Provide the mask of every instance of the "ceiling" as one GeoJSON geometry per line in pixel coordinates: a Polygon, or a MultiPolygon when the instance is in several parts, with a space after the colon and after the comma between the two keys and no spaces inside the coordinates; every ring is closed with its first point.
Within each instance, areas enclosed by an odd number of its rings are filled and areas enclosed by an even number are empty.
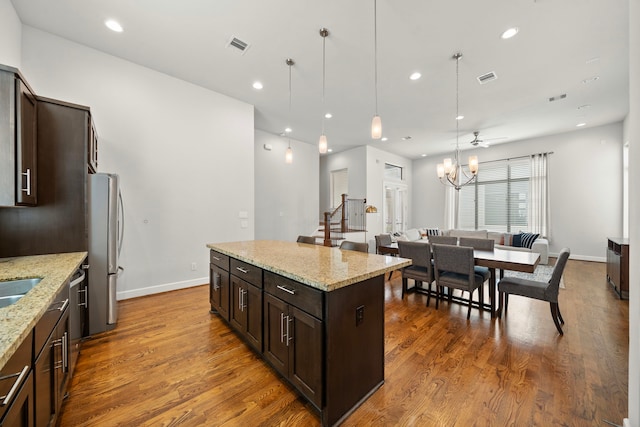
{"type": "Polygon", "coordinates": [[[330,147],[335,152],[366,144],[412,159],[452,151],[456,141],[456,62],[451,58],[456,51],[464,54],[459,63],[459,112],[466,117],[458,122],[460,149],[472,148],[473,130],[492,145],[574,130],[579,122],[589,127],[623,120],[628,111],[628,0],[402,0],[377,0],[378,113],[382,119],[384,141],[370,139],[370,124],[375,111],[374,54],[374,0],[173,0],[11,0],[22,23],[255,105],[255,128],[278,135],[290,124],[292,139],[317,144],[326,110],[334,115],[323,123],[330,147]],[[319,28],[327,27],[325,105],[322,109],[322,45],[319,28]],[[226,45],[233,36],[250,44],[244,55],[226,45]],[[293,58],[291,113],[288,102],[288,67],[285,58],[293,58]],[[104,26],[105,19],[118,20],[125,30],[117,34],[104,26]],[[505,41],[499,35],[509,27],[519,27],[519,34],[505,41]],[[498,79],[481,85],[476,77],[493,71],[498,79]],[[412,82],[408,76],[418,70],[423,78],[412,82]],[[263,82],[263,90],[252,89],[253,81],[263,82]],[[549,97],[567,96],[551,103],[549,97]]]}

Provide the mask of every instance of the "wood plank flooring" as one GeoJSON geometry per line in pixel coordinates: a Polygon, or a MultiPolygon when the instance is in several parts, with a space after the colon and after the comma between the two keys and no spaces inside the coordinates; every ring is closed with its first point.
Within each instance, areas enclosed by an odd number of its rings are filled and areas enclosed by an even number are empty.
{"type": "MultiPolygon", "coordinates": [[[[627,414],[628,302],[619,300],[605,280],[605,264],[571,260],[564,274],[565,289],[560,290],[560,305],[565,322],[563,337],[557,335],[547,303],[511,296],[508,315],[496,320],[474,308],[467,322],[465,305],[442,303],[439,310],[425,306],[426,296],[411,293],[402,301],[400,275],[396,272],[386,285],[385,334],[385,384],[346,420],[343,426],[584,426],[605,425],[604,419],[620,424],[627,414]]],[[[59,423],[65,426],[318,426],[320,418],[269,366],[253,353],[223,321],[208,312],[208,287],[203,286],[120,302],[120,317],[117,329],[91,338],[84,343],[59,423]]]]}

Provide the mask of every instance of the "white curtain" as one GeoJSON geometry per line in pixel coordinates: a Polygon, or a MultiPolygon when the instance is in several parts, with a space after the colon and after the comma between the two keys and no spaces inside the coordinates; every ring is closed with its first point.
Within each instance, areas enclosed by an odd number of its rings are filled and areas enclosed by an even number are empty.
{"type": "Polygon", "coordinates": [[[444,221],[444,228],[445,230],[457,228],[458,210],[458,191],[456,191],[454,187],[446,186],[445,189],[445,198],[444,221]]]}
{"type": "Polygon", "coordinates": [[[530,231],[534,233],[538,233],[542,236],[550,240],[550,215],[549,192],[549,166],[548,161],[549,153],[540,153],[531,155],[531,168],[529,200],[529,210],[528,214],[530,231]]]}

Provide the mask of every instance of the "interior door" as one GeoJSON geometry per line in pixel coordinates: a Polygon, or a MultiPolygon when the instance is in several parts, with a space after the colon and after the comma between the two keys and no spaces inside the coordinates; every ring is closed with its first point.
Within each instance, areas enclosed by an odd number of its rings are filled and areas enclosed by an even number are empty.
{"type": "Polygon", "coordinates": [[[408,206],[407,186],[402,184],[392,183],[384,183],[384,200],[383,219],[384,223],[383,225],[384,233],[402,232],[406,229],[408,206]]]}

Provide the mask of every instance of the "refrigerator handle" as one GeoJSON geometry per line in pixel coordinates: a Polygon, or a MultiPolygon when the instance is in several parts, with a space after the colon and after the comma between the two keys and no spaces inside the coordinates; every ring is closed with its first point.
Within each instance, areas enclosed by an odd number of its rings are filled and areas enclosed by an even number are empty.
{"type": "Polygon", "coordinates": [[[119,189],[118,194],[118,199],[119,203],[118,206],[119,210],[118,233],[118,256],[119,258],[122,247],[124,234],[125,219],[124,218],[124,207],[122,193],[119,189]]]}

